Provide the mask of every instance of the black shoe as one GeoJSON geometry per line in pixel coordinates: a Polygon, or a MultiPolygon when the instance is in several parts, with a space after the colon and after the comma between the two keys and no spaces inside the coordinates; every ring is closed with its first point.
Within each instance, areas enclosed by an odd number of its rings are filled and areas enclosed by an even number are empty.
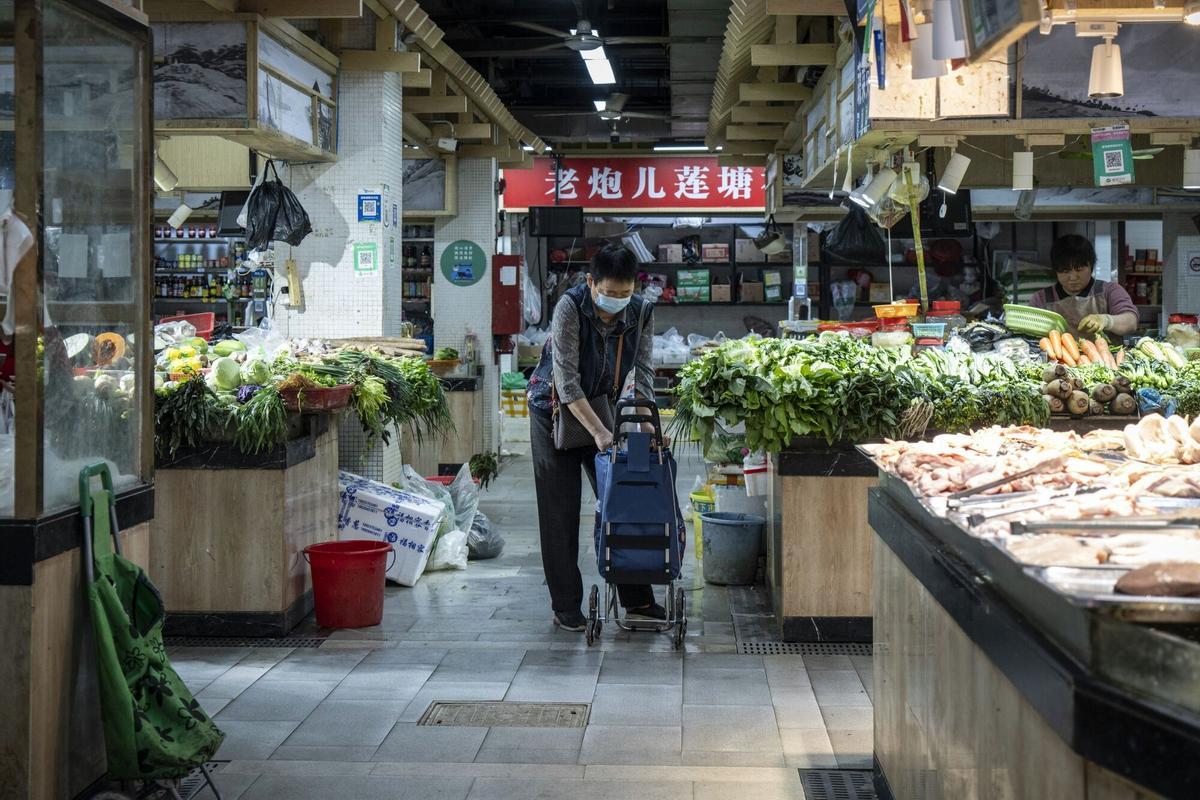
{"type": "Polygon", "coordinates": [[[626,616],[628,619],[665,621],[667,617],[666,608],[656,603],[651,604],[651,605],[639,608],[630,608],[626,609],[626,616]]]}
{"type": "Polygon", "coordinates": [[[577,611],[572,612],[554,612],[554,623],[560,628],[566,631],[575,632],[581,632],[585,630],[586,626],[586,618],[577,611]]]}

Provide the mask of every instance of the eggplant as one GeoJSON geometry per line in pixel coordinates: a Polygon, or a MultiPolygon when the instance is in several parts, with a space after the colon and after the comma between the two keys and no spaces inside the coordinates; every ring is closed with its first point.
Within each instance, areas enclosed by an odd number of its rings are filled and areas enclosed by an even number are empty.
{"type": "Polygon", "coordinates": [[[1107,403],[1113,400],[1117,393],[1115,387],[1110,384],[1099,384],[1092,389],[1092,398],[1099,403],[1107,403]]]}

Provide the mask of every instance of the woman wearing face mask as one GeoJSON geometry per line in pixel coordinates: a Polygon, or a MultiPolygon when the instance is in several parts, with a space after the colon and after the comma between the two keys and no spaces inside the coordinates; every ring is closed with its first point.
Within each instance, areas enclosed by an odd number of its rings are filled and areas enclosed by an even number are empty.
{"type": "Polygon", "coordinates": [[[1051,263],[1058,279],[1055,285],[1039,291],[1031,298],[1030,305],[1055,311],[1064,317],[1071,332],[1089,337],[1102,333],[1118,337],[1134,333],[1139,323],[1138,311],[1127,291],[1117,283],[1097,280],[1093,277],[1096,255],[1092,244],[1083,236],[1073,234],[1060,237],[1052,244],[1051,263]]]}
{"type": "MultiPolygon", "coordinates": [[[[595,455],[613,445],[613,433],[596,414],[589,401],[604,395],[613,407],[618,399],[614,384],[624,386],[629,373],[634,371],[636,396],[654,399],[652,366],[653,306],[633,294],[639,266],[635,255],[625,247],[608,245],[594,255],[586,282],[567,291],[554,308],[551,335],[527,388],[531,422],[531,438],[543,565],[556,625],[568,631],[584,631],[586,621],[581,611],[584,592],[579,565],[579,533],[582,474],[586,474],[595,493],[595,455]],[[553,413],[556,400],[562,413],[571,413],[593,437],[594,446],[556,450],[553,437],[553,413]]],[[[619,597],[629,619],[665,620],[665,610],[656,602],[650,585],[618,585],[619,597]]]]}

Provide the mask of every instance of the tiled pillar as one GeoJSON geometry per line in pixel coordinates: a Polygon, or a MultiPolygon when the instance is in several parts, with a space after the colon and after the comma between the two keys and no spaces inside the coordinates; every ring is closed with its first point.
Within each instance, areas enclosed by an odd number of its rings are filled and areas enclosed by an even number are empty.
{"type": "MultiPolygon", "coordinates": [[[[304,288],[304,306],[292,309],[281,302],[276,306],[276,324],[286,335],[322,338],[369,337],[398,335],[402,318],[401,234],[402,198],[402,81],[398,73],[343,72],[339,80],[338,159],[335,163],[297,164],[282,176],[308,212],[314,231],[298,247],[276,244],[279,263],[291,255],[297,262],[304,288]],[[382,220],[358,222],[359,194],[382,194],[382,220]],[[377,264],[372,272],[355,269],[355,246],[374,245],[377,264]]],[[[389,446],[377,441],[370,447],[353,414],[348,414],[339,429],[340,468],[376,480],[391,482],[400,477],[400,437],[394,434],[389,446]]]]}
{"type": "Polygon", "coordinates": [[[484,449],[497,450],[499,445],[498,367],[494,364],[492,334],[492,257],[495,253],[497,205],[495,186],[497,167],[493,159],[459,158],[457,166],[457,216],[436,222],[435,238],[432,314],[435,322],[434,335],[435,347],[451,347],[462,350],[468,329],[477,335],[483,368],[482,381],[484,416],[482,423],[484,449]],[[486,273],[481,281],[469,287],[450,285],[440,271],[441,255],[450,244],[459,240],[470,240],[481,247],[487,260],[486,273]]]}

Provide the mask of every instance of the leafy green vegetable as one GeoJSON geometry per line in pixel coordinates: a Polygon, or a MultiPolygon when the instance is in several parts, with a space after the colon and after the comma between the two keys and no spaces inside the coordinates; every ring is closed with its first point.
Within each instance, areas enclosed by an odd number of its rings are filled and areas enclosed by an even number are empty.
{"type": "Polygon", "coordinates": [[[267,450],[287,440],[287,412],[277,387],[269,385],[261,388],[245,403],[235,407],[233,413],[235,427],[234,443],[242,452],[254,454],[267,450]]]}
{"type": "Polygon", "coordinates": [[[195,447],[209,439],[213,432],[222,428],[229,418],[229,412],[209,387],[202,376],[194,376],[187,380],[156,391],[155,404],[155,448],[159,455],[173,457],[180,447],[195,447]]]}
{"type": "Polygon", "coordinates": [[[458,360],[460,356],[459,352],[455,349],[450,347],[444,347],[437,350],[434,355],[434,360],[458,360]]]}

